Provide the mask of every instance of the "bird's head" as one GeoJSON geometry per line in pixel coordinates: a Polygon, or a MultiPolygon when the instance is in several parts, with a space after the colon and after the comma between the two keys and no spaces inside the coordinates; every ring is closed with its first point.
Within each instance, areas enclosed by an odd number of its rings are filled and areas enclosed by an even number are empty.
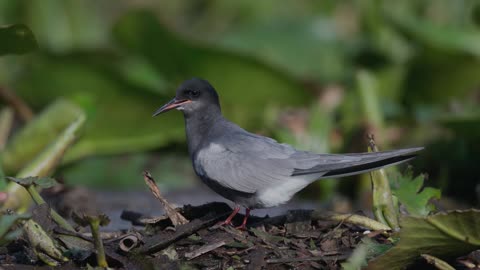
{"type": "Polygon", "coordinates": [[[155,116],[173,109],[181,110],[187,116],[210,108],[213,109],[220,109],[219,100],[218,95],[212,85],[206,80],[195,78],[193,78],[183,82],[177,89],[175,97],[170,101],[158,109],[152,116],[155,116]]]}

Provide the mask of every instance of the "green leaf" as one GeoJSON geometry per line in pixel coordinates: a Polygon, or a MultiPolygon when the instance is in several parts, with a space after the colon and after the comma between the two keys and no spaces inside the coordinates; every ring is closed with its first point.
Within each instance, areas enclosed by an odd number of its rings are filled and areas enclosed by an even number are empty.
{"type": "MultiPolygon", "coordinates": [[[[119,45],[130,53],[139,55],[150,61],[154,67],[171,80],[171,84],[176,86],[182,81],[193,76],[204,78],[210,81],[220,93],[223,111],[230,119],[248,128],[256,128],[261,127],[265,120],[264,115],[265,107],[286,105],[295,106],[307,103],[309,95],[300,83],[283,72],[261,63],[250,57],[221,50],[217,48],[199,45],[195,42],[184,40],[170,32],[164,26],[160,24],[155,15],[147,11],[138,11],[129,13],[121,18],[114,28],[114,34],[119,45]],[[162,48],[157,50],[151,48],[162,48]]],[[[169,97],[174,94],[172,88],[169,97]]]]}
{"type": "Polygon", "coordinates": [[[359,245],[355,249],[352,254],[346,262],[341,264],[344,270],[351,270],[362,269],[366,267],[369,260],[382,254],[389,250],[393,246],[389,244],[381,244],[374,241],[370,238],[364,237],[359,245]]]}
{"type": "MultiPolygon", "coordinates": [[[[470,112],[463,103],[463,107],[464,113],[457,112],[444,115],[440,115],[437,119],[438,123],[453,131],[457,135],[468,138],[474,141],[480,137],[480,110],[472,108],[470,112]]],[[[478,106],[476,103],[472,106],[478,106]]]]}
{"type": "Polygon", "coordinates": [[[440,199],[441,195],[441,191],[439,189],[428,187],[423,188],[425,176],[423,175],[419,175],[412,179],[412,173],[410,169],[408,172],[403,175],[398,174],[396,179],[393,192],[398,199],[401,204],[404,205],[409,214],[417,216],[426,216],[435,210],[435,206],[431,202],[432,199],[440,199]]]}
{"type": "Polygon", "coordinates": [[[26,26],[22,24],[13,24],[15,25],[0,26],[0,56],[8,54],[23,54],[32,51],[38,47],[36,40],[31,30],[26,26]]]}
{"type": "Polygon", "coordinates": [[[58,184],[58,183],[55,179],[48,177],[35,177],[34,184],[39,187],[43,189],[44,188],[49,188],[54,186],[58,184]]]}
{"type": "Polygon", "coordinates": [[[315,79],[320,81],[334,81],[342,79],[350,72],[348,63],[345,43],[341,42],[334,30],[334,19],[325,16],[320,21],[317,17],[292,20],[276,20],[252,24],[248,23],[231,29],[215,39],[209,41],[228,49],[256,56],[263,61],[272,65],[278,67],[299,78],[315,79]],[[315,29],[316,33],[311,30],[315,29]]]}
{"type": "Polygon", "coordinates": [[[6,177],[7,179],[16,183],[22,186],[27,187],[33,184],[35,177],[18,178],[12,177],[6,177]]]}
{"type": "Polygon", "coordinates": [[[427,44],[431,47],[456,52],[463,52],[471,54],[475,56],[480,56],[480,31],[472,27],[458,26],[439,24],[428,20],[417,18],[404,12],[397,14],[399,12],[392,11],[390,17],[393,23],[410,34],[416,39],[421,41],[427,44]]]}
{"type": "Polygon", "coordinates": [[[480,210],[473,209],[464,211],[453,211],[434,215],[427,217],[414,217],[406,216],[401,221],[402,230],[398,233],[399,242],[391,249],[379,257],[369,262],[369,269],[403,269],[416,260],[422,254],[427,254],[444,259],[445,258],[453,258],[470,252],[479,248],[480,244],[480,210]]]}
{"type": "Polygon", "coordinates": [[[54,186],[58,184],[56,180],[52,178],[48,177],[28,177],[22,178],[8,177],[6,178],[16,183],[25,187],[27,187],[33,184],[41,188],[49,188],[54,186]]]}
{"type": "Polygon", "coordinates": [[[16,222],[20,220],[24,220],[28,219],[32,215],[28,214],[21,214],[19,215],[15,214],[11,215],[5,214],[0,216],[0,242],[3,240],[7,240],[3,237],[5,237],[12,227],[12,226],[16,224],[16,222]]]}
{"type": "Polygon", "coordinates": [[[100,226],[106,226],[110,223],[110,219],[107,215],[103,214],[100,214],[98,217],[98,218],[100,221],[100,226]]]}
{"type": "Polygon", "coordinates": [[[64,99],[60,99],[49,106],[19,131],[13,137],[4,150],[2,160],[5,172],[9,174],[15,173],[31,161],[36,156],[40,153],[50,144],[56,140],[58,135],[62,132],[73,122],[80,116],[84,114],[82,110],[76,105],[64,99]]]}
{"type": "Polygon", "coordinates": [[[78,225],[82,227],[85,227],[89,225],[89,221],[86,217],[85,214],[77,214],[76,212],[72,212],[71,217],[74,222],[78,225]]]}
{"type": "Polygon", "coordinates": [[[89,226],[92,223],[97,223],[98,221],[98,225],[102,226],[106,226],[110,223],[110,219],[107,215],[103,214],[95,215],[89,215],[84,213],[78,214],[74,212],[72,214],[72,218],[74,222],[83,227],[89,226]]]}
{"type": "MultiPolygon", "coordinates": [[[[286,74],[249,57],[199,45],[194,42],[183,40],[171,33],[161,25],[153,14],[148,12],[131,12],[121,18],[114,28],[114,36],[123,56],[92,51],[61,56],[40,56],[35,60],[35,64],[27,67],[28,71],[14,86],[20,96],[33,107],[40,107],[60,96],[64,96],[83,108],[87,112],[88,120],[84,136],[66,155],[67,162],[94,154],[115,154],[141,151],[163,146],[173,142],[184,142],[184,122],[179,112],[174,112],[155,118],[151,117],[153,111],[174,96],[175,88],[184,80],[194,76],[208,79],[220,93],[223,111],[231,120],[250,130],[263,128],[266,121],[265,107],[296,106],[306,104],[309,100],[310,95],[304,88],[301,82],[293,79],[286,74]],[[119,67],[116,63],[130,63],[141,68],[134,72],[125,72],[125,67],[119,67]]],[[[15,162],[9,162],[10,166],[14,166],[15,162]]]]}

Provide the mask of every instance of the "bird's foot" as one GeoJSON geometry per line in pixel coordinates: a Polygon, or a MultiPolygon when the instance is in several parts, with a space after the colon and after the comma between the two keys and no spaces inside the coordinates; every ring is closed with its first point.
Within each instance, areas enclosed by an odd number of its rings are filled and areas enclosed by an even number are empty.
{"type": "Polygon", "coordinates": [[[217,227],[224,226],[226,225],[233,226],[233,223],[230,221],[224,220],[226,221],[221,221],[216,224],[217,227]]]}
{"type": "Polygon", "coordinates": [[[232,212],[227,218],[226,220],[221,222],[217,223],[215,227],[219,227],[221,226],[228,225],[233,226],[232,221],[232,220],[238,212],[240,209],[241,208],[237,205],[236,205],[232,212]]]}
{"type": "Polygon", "coordinates": [[[242,224],[242,225],[235,227],[235,229],[243,231],[246,231],[247,230],[246,225],[247,224],[242,224]]]}

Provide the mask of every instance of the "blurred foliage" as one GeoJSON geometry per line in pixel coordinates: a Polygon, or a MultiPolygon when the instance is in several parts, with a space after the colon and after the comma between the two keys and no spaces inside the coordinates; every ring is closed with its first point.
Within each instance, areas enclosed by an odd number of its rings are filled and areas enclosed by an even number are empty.
{"type": "Polygon", "coordinates": [[[474,209],[463,211],[453,211],[429,216],[424,218],[418,217],[404,217],[401,223],[402,230],[398,233],[399,242],[392,248],[387,251],[382,255],[376,258],[369,263],[369,269],[404,269],[422,254],[427,254],[444,258],[452,258],[476,250],[480,245],[479,222],[480,212],[474,209]]]}
{"type": "Polygon", "coordinates": [[[15,133],[11,140],[6,146],[4,151],[2,160],[4,169],[8,175],[17,171],[31,161],[33,157],[37,155],[44,150],[46,146],[50,144],[56,140],[56,135],[63,131],[69,125],[80,116],[83,115],[83,111],[77,106],[65,100],[58,100],[43,111],[27,125],[19,131],[15,133]]]}
{"type": "MultiPolygon", "coordinates": [[[[184,141],[183,120],[178,112],[152,120],[150,114],[173,95],[176,86],[183,80],[193,76],[206,78],[219,90],[226,116],[249,130],[276,135],[280,139],[311,150],[336,152],[361,151],[365,148],[363,133],[375,131],[377,141],[384,149],[401,146],[426,145],[427,149],[415,163],[417,168],[428,171],[431,179],[449,194],[461,194],[462,198],[473,202],[477,196],[472,191],[478,183],[478,177],[474,173],[480,152],[478,141],[480,68],[480,5],[474,0],[381,1],[367,0],[331,1],[258,1],[209,0],[189,1],[128,1],[21,0],[0,2],[0,24],[20,23],[31,27],[40,48],[33,54],[20,57],[9,56],[0,59],[0,84],[9,86],[37,111],[60,96],[77,104],[88,116],[85,135],[66,155],[67,163],[93,155],[106,154],[135,153],[167,146],[171,150],[184,141]],[[298,107],[306,108],[305,136],[295,135],[278,115],[298,107]],[[339,89],[338,100],[328,99],[331,88],[339,89]]],[[[73,163],[65,171],[79,173],[73,163]]],[[[116,156],[103,164],[114,164],[116,156]]],[[[134,165],[126,175],[134,175],[134,165]]],[[[9,165],[5,169],[22,167],[9,165]]]]}
{"type": "MultiPolygon", "coordinates": [[[[75,143],[85,123],[85,116],[82,111],[78,111],[76,117],[62,130],[58,130],[56,134],[52,134],[54,139],[36,154],[31,156],[24,167],[16,174],[16,178],[24,178],[33,176],[38,177],[48,176],[54,172],[64,157],[65,152],[75,143]]],[[[32,202],[29,195],[23,186],[16,183],[9,183],[6,188],[7,198],[2,204],[2,210],[11,209],[16,210],[21,213],[27,210],[30,206],[32,202]]],[[[58,108],[58,101],[47,107],[45,112],[41,114],[31,121],[20,131],[16,134],[29,134],[33,129],[38,131],[37,127],[42,126],[38,123],[45,122],[45,114],[52,112],[51,108],[58,108]],[[29,132],[21,132],[26,130],[29,132]]],[[[29,137],[23,137],[25,142],[36,140],[36,136],[40,135],[41,132],[36,133],[32,132],[29,137]]],[[[55,109],[60,115],[71,110],[67,103],[63,110],[55,109]]],[[[2,159],[5,159],[5,152],[2,152],[2,159]]],[[[52,124],[54,127],[57,123],[53,122],[52,124]]],[[[48,186],[48,182],[43,184],[48,186]]],[[[17,152],[13,152],[13,156],[17,152]]]]}
{"type": "Polygon", "coordinates": [[[348,260],[344,263],[342,263],[342,268],[345,270],[352,270],[363,269],[367,266],[368,260],[376,257],[384,253],[390,249],[393,246],[389,244],[380,244],[367,237],[364,237],[361,242],[355,249],[353,253],[348,260]]]}
{"type": "Polygon", "coordinates": [[[30,29],[24,25],[20,24],[15,24],[17,25],[0,26],[0,40],[2,41],[0,44],[0,56],[8,54],[23,54],[31,51],[37,48],[37,44],[34,36],[30,29]]]}
{"type": "Polygon", "coordinates": [[[30,218],[30,214],[19,214],[21,215],[13,214],[3,214],[1,215],[0,216],[0,246],[4,245],[20,236],[22,233],[21,229],[20,229],[16,226],[18,222],[22,220],[28,219],[30,218]]]}

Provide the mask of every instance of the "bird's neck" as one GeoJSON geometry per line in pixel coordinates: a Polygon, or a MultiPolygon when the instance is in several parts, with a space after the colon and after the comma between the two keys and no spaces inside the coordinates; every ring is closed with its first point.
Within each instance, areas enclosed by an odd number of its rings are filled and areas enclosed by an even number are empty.
{"type": "Polygon", "coordinates": [[[190,115],[185,114],[185,121],[186,133],[188,144],[188,149],[191,156],[198,151],[204,142],[204,138],[208,137],[208,134],[212,132],[214,128],[223,118],[219,108],[213,107],[207,111],[190,115]]]}

